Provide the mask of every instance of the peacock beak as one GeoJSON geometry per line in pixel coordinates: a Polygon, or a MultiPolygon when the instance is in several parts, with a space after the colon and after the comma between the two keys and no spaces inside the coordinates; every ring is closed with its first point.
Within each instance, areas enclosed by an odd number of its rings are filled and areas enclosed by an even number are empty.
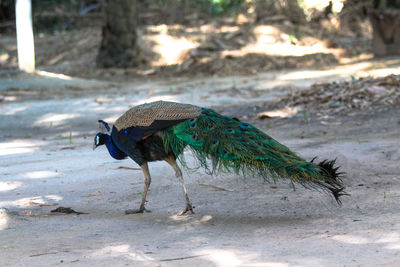
{"type": "Polygon", "coordinates": [[[93,149],[94,151],[97,147],[94,143],[93,145],[93,149]]]}

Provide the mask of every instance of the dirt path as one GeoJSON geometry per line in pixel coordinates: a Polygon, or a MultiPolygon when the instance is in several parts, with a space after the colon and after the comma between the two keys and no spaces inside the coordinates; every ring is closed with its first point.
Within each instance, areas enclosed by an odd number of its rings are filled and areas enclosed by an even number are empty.
{"type": "Polygon", "coordinates": [[[351,117],[338,117],[328,126],[315,119],[304,125],[301,116],[286,120],[256,121],[257,126],[305,157],[337,158],[347,176],[345,183],[351,196],[343,198],[343,206],[339,208],[329,196],[298,187],[294,192],[289,184],[279,183],[274,189],[260,179],[226,174],[210,177],[200,170],[184,174],[190,197],[196,207],[194,215],[179,217],[175,215],[184,205],[178,182],[168,164],[157,162],[150,165],[153,180],[147,206],[153,212],[140,215],[124,215],[124,210],[138,206],[143,188],[142,173],[137,170],[119,169],[120,166],[136,167],[132,161],[114,161],[103,148],[95,152],[91,150],[97,119],[102,118],[111,121],[131,105],[159,99],[172,100],[222,107],[227,106],[249,107],[255,102],[278,98],[285,91],[269,92],[271,79],[255,77],[239,78],[227,78],[202,84],[198,81],[167,81],[131,85],[110,83],[97,83],[83,90],[80,86],[45,87],[40,86],[29,95],[17,85],[28,83],[14,76],[14,88],[20,89],[19,93],[9,94],[0,106],[0,238],[0,266],[52,266],[56,265],[79,266],[333,266],[400,266],[400,177],[398,169],[400,158],[400,110],[392,110],[376,114],[361,114],[351,117]],[[49,211],[61,206],[89,214],[54,214],[49,211]]]}

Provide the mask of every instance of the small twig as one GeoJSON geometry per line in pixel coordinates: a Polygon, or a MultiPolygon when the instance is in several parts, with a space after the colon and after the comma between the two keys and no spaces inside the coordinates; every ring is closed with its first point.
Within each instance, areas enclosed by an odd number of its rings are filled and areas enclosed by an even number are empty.
{"type": "Polygon", "coordinates": [[[141,170],[141,168],[135,168],[123,166],[120,166],[116,169],[120,169],[135,170],[141,170]]]}
{"type": "Polygon", "coordinates": [[[171,261],[182,260],[194,258],[205,256],[209,255],[210,254],[206,254],[202,255],[197,255],[184,257],[174,258],[162,259],[158,261],[161,261],[166,262],[171,261]]]}
{"type": "Polygon", "coordinates": [[[105,195],[101,192],[96,192],[98,193],[90,193],[84,196],[81,197],[91,197],[105,195]]]}
{"type": "Polygon", "coordinates": [[[28,256],[30,257],[35,257],[47,255],[56,254],[59,252],[49,252],[48,253],[44,253],[32,255],[28,256]]]}
{"type": "Polygon", "coordinates": [[[57,254],[61,252],[63,253],[67,253],[71,251],[67,250],[64,250],[62,251],[51,252],[36,254],[28,256],[31,257],[35,257],[47,255],[57,254]]]}
{"type": "Polygon", "coordinates": [[[203,184],[198,184],[201,186],[208,187],[214,189],[218,191],[224,191],[233,192],[233,190],[230,190],[219,187],[213,185],[203,184]]]}

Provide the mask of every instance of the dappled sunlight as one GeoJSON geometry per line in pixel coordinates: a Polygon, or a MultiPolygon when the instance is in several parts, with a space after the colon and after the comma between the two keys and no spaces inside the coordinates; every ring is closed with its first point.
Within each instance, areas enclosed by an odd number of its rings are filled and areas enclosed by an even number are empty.
{"type": "Polygon", "coordinates": [[[4,54],[0,54],[0,63],[1,65],[8,61],[10,57],[11,56],[7,53],[2,53],[4,54]]]}
{"type": "Polygon", "coordinates": [[[337,79],[340,77],[344,78],[348,78],[349,76],[364,77],[370,76],[377,77],[382,77],[390,75],[400,75],[400,63],[397,59],[396,61],[392,62],[393,67],[389,68],[385,67],[390,63],[384,61],[380,65],[375,62],[359,62],[341,65],[324,70],[310,70],[290,71],[276,77],[276,80],[281,81],[291,81],[309,79],[314,79],[330,77],[337,79]]]}
{"type": "Polygon", "coordinates": [[[369,62],[362,62],[364,63],[359,63],[342,66],[335,68],[330,68],[326,70],[310,70],[292,71],[278,76],[277,79],[280,80],[294,80],[309,79],[313,79],[332,76],[336,76],[348,77],[350,73],[355,73],[360,71],[364,71],[368,69],[373,65],[369,62]]]}
{"type": "Polygon", "coordinates": [[[149,28],[154,31],[159,32],[159,34],[146,37],[148,40],[154,42],[152,50],[161,56],[157,61],[152,62],[153,66],[160,66],[165,65],[178,64],[182,63],[181,55],[182,51],[194,48],[198,46],[198,43],[191,41],[184,37],[174,37],[168,34],[168,25],[160,25],[149,28]]]}
{"type": "Polygon", "coordinates": [[[35,73],[40,76],[50,78],[54,78],[64,80],[70,80],[73,78],[69,76],[64,74],[54,73],[40,70],[36,70],[35,73]]]}
{"type": "Polygon", "coordinates": [[[129,244],[123,244],[119,245],[110,245],[93,252],[90,256],[90,257],[98,259],[101,258],[113,258],[124,257],[131,260],[140,261],[144,262],[147,261],[154,261],[154,259],[148,255],[143,252],[144,251],[133,250],[129,244]]]}
{"type": "Polygon", "coordinates": [[[244,48],[245,51],[249,53],[258,53],[262,52],[267,55],[280,56],[302,56],[312,54],[320,53],[331,54],[330,50],[325,48],[321,43],[319,43],[309,46],[294,45],[287,43],[266,44],[262,42],[261,43],[257,42],[258,43],[250,45],[244,48]]]}
{"type": "Polygon", "coordinates": [[[33,204],[34,203],[38,205],[43,204],[49,204],[63,200],[63,197],[59,195],[47,195],[43,196],[35,196],[22,198],[15,200],[8,200],[0,201],[0,207],[6,207],[11,208],[9,207],[20,208],[26,208],[33,204]]]}
{"type": "Polygon", "coordinates": [[[60,173],[55,171],[30,171],[32,172],[27,172],[21,175],[23,176],[23,177],[31,179],[39,179],[52,178],[56,177],[60,175],[60,173]]]}
{"type": "Polygon", "coordinates": [[[73,119],[78,117],[81,115],[72,113],[68,114],[61,114],[49,113],[36,120],[34,123],[34,125],[46,125],[46,126],[50,124],[53,126],[61,125],[65,120],[73,119]]]}
{"type": "Polygon", "coordinates": [[[285,108],[258,113],[257,116],[262,119],[263,118],[290,118],[294,116],[299,112],[299,108],[295,107],[283,107],[285,108]]]}
{"type": "MultiPolygon", "coordinates": [[[[182,259],[198,258],[201,262],[209,264],[213,266],[232,266],[230,267],[247,265],[256,266],[287,267],[291,265],[284,262],[257,261],[260,255],[256,253],[252,253],[248,251],[244,252],[235,250],[207,248],[194,251],[188,255],[183,254],[175,257],[170,256],[165,259],[155,258],[150,256],[143,251],[133,248],[128,244],[118,244],[116,245],[109,245],[95,251],[89,257],[99,259],[118,258],[124,257],[129,260],[143,262],[153,262],[155,263],[165,261],[165,262],[182,259]]],[[[304,264],[310,263],[311,261],[305,261],[304,264]]],[[[314,263],[318,263],[318,261],[312,261],[314,263]]]]}
{"type": "Polygon", "coordinates": [[[4,156],[17,154],[30,153],[37,151],[37,144],[35,144],[31,142],[19,140],[15,140],[8,142],[0,143],[0,156],[4,156]]]}
{"type": "MultiPolygon", "coordinates": [[[[22,105],[21,104],[16,106],[11,107],[2,114],[7,115],[14,115],[20,112],[22,112],[26,110],[32,106],[30,105],[26,105],[28,104],[22,105]]],[[[9,99],[9,101],[14,101],[17,98],[15,97],[14,97],[15,99],[9,99]]]]}
{"type": "Polygon", "coordinates": [[[9,216],[7,213],[8,212],[4,209],[0,209],[0,231],[4,230],[8,228],[9,216]]]}
{"type": "Polygon", "coordinates": [[[230,267],[239,266],[243,266],[245,263],[243,258],[238,256],[237,254],[231,251],[226,250],[214,249],[206,249],[201,251],[201,253],[203,253],[207,255],[208,260],[213,261],[211,262],[217,266],[232,266],[230,267]]]}
{"type": "Polygon", "coordinates": [[[316,9],[322,11],[330,4],[331,1],[332,7],[332,11],[336,13],[338,13],[342,10],[344,3],[343,5],[343,0],[302,0],[302,5],[307,9],[316,9]]]}
{"type": "Polygon", "coordinates": [[[332,239],[337,241],[349,244],[357,244],[357,245],[370,243],[368,239],[364,237],[360,236],[350,235],[337,235],[333,237],[332,238],[332,239]]]}
{"type": "Polygon", "coordinates": [[[390,244],[386,246],[385,247],[385,248],[393,250],[399,250],[400,252],[400,242],[396,242],[395,244],[390,244]]]}
{"type": "Polygon", "coordinates": [[[376,243],[388,243],[399,242],[400,240],[400,234],[396,232],[392,233],[389,233],[382,237],[377,240],[376,239],[376,243]]]}
{"type": "Polygon", "coordinates": [[[172,215],[169,217],[172,221],[182,223],[188,223],[193,226],[199,226],[210,222],[213,220],[213,216],[209,215],[204,215],[200,218],[195,217],[191,216],[182,216],[175,214],[176,215],[172,215]]]}
{"type": "MultiPolygon", "coordinates": [[[[254,28],[253,33],[256,39],[256,41],[245,46],[240,50],[242,55],[249,53],[260,53],[268,55],[277,56],[303,56],[308,54],[323,53],[330,54],[331,50],[326,48],[321,42],[316,42],[315,44],[306,46],[292,44],[290,40],[291,39],[290,35],[281,31],[278,27],[269,25],[259,25],[254,28]]],[[[226,54],[231,54],[231,52],[227,51],[226,54]]]]}
{"type": "Polygon", "coordinates": [[[64,198],[58,195],[45,195],[44,197],[47,199],[55,201],[60,201],[64,198]]]}
{"type": "Polygon", "coordinates": [[[400,66],[396,67],[398,68],[384,68],[378,69],[380,68],[368,70],[368,74],[375,77],[382,77],[390,75],[400,75],[400,66]]]}
{"type": "Polygon", "coordinates": [[[400,234],[397,232],[388,233],[384,234],[379,234],[372,231],[362,234],[355,234],[337,235],[330,237],[334,240],[338,242],[353,245],[360,245],[377,244],[381,244],[383,248],[393,250],[400,250],[400,234]]]}
{"type": "MultiPolygon", "coordinates": [[[[259,266],[282,267],[288,267],[291,265],[285,262],[262,261],[258,260],[261,256],[257,253],[246,251],[241,251],[230,249],[221,249],[207,248],[205,249],[201,249],[195,252],[194,254],[204,255],[203,259],[207,261],[213,263],[210,265],[219,267],[226,266],[234,267],[235,266],[259,266]]],[[[318,263],[317,261],[313,263],[318,263]]],[[[298,264],[302,265],[301,263],[298,264]]]]}
{"type": "Polygon", "coordinates": [[[16,181],[1,181],[0,184],[0,192],[3,192],[13,190],[22,186],[23,184],[22,182],[16,181]]]}
{"type": "MultiPolygon", "coordinates": [[[[183,64],[187,58],[187,52],[191,50],[199,48],[207,51],[207,34],[223,35],[225,39],[214,41],[219,43],[221,50],[209,48],[215,52],[214,56],[219,56],[220,58],[245,56],[249,54],[255,54],[284,57],[287,56],[294,56],[301,57],[306,55],[319,54],[330,54],[335,53],[341,49],[327,48],[325,44],[318,39],[309,37],[312,41],[307,44],[303,45],[299,42],[295,36],[285,32],[276,26],[268,25],[258,25],[248,30],[251,36],[248,41],[240,39],[241,47],[230,46],[229,42],[233,36],[241,34],[241,28],[237,26],[226,26],[216,27],[213,25],[204,25],[198,28],[183,28],[176,25],[171,26],[165,25],[147,27],[150,34],[143,36],[147,43],[152,43],[152,51],[159,56],[151,62],[153,66],[161,66],[177,64],[183,64]],[[174,32],[179,32],[178,37],[174,36],[174,32]]],[[[197,58],[201,63],[206,63],[214,58],[205,52],[208,56],[197,58]]]]}

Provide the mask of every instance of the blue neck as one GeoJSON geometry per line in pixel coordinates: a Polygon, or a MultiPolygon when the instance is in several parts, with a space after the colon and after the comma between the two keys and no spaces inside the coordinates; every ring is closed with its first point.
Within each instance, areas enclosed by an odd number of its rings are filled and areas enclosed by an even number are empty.
{"type": "Polygon", "coordinates": [[[105,144],[108,150],[110,155],[115,159],[120,160],[124,159],[128,156],[125,153],[120,150],[114,145],[112,141],[111,136],[107,135],[106,134],[106,139],[105,144]]]}

